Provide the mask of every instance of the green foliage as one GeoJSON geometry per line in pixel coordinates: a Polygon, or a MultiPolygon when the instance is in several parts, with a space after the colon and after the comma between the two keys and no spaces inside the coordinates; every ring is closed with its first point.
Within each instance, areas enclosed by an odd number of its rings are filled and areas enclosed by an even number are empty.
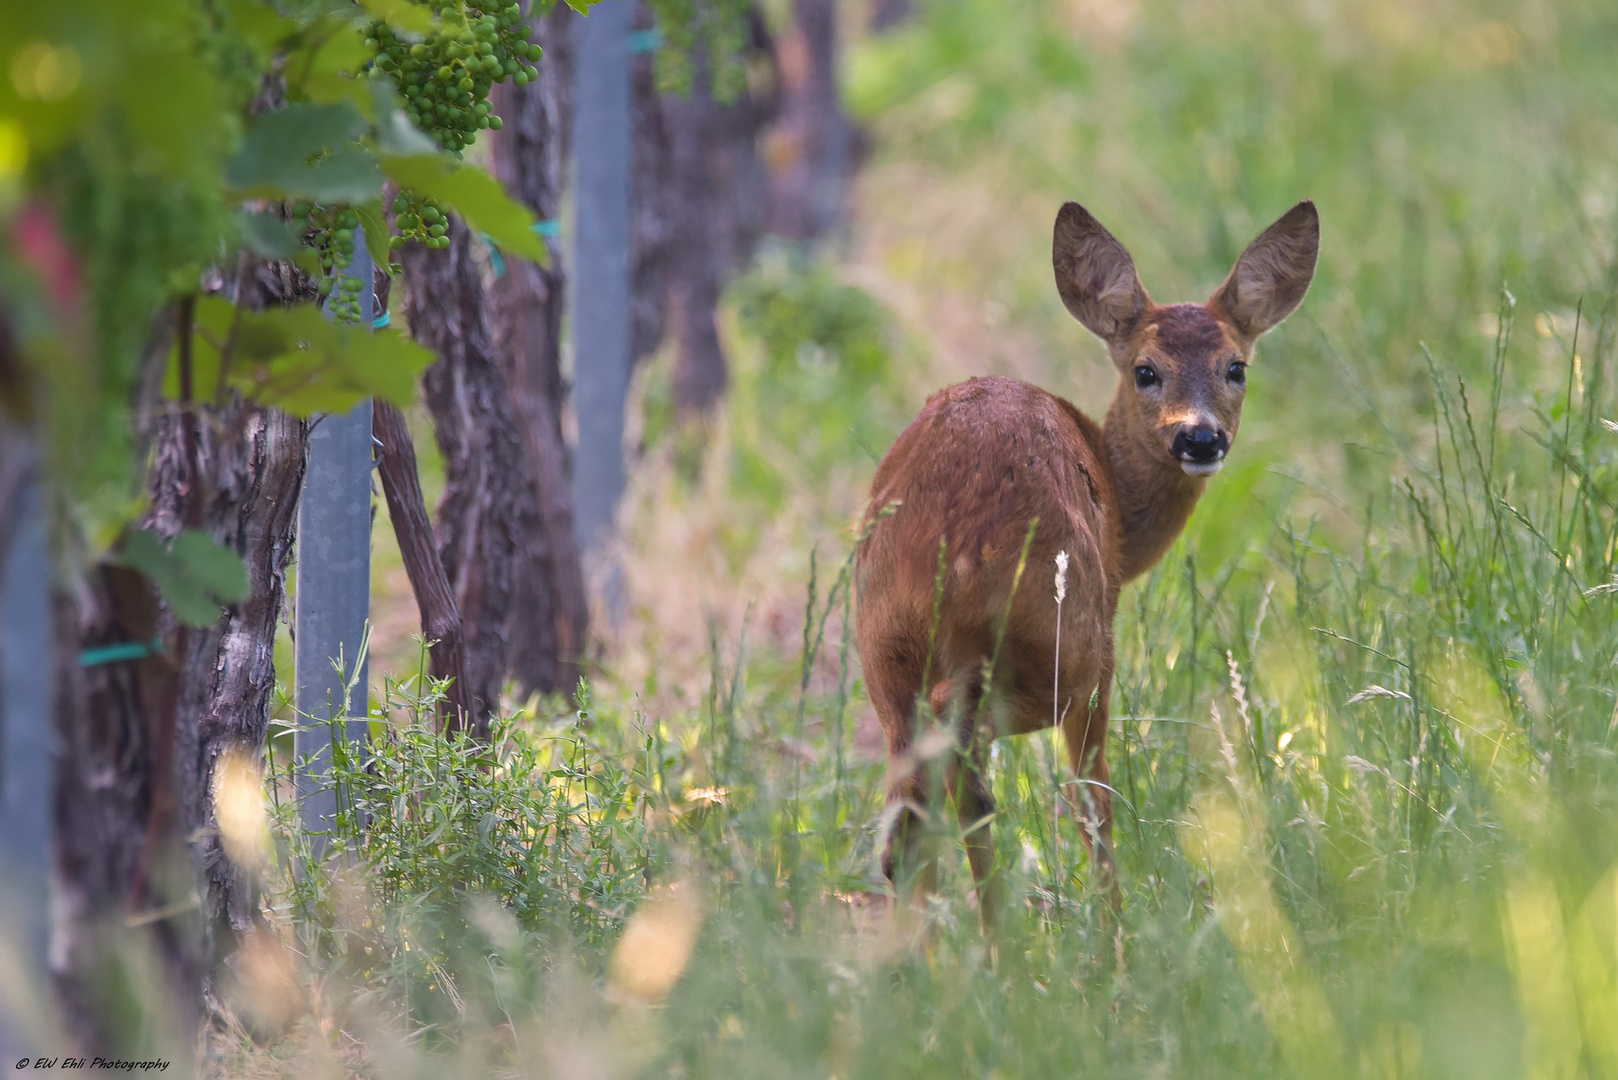
{"type": "Polygon", "coordinates": [[[127,534],[120,557],[122,562],[146,575],[156,584],[178,621],[189,626],[211,626],[219,619],[222,606],[243,601],[250,595],[250,583],[245,567],[236,553],[220,545],[206,532],[185,529],[167,545],[149,531],[132,530],[127,534]]]}
{"type": "Polygon", "coordinates": [[[482,170],[427,156],[398,156],[384,155],[381,164],[389,178],[418,195],[439,204],[452,206],[478,231],[486,233],[511,253],[548,266],[546,247],[535,231],[532,215],[508,196],[499,182],[482,170]]]}
{"type": "MultiPolygon", "coordinates": [[[[404,408],[414,400],[416,379],[434,360],[433,354],[392,329],[379,331],[332,321],[310,304],[255,312],[245,312],[221,297],[209,296],[196,300],[194,319],[193,383],[198,398],[213,399],[220,395],[220,380],[251,398],[306,417],[318,412],[343,412],[367,396],[382,397],[404,408]]],[[[165,392],[177,397],[180,384],[178,343],[171,353],[165,392]]]]}
{"type": "MultiPolygon", "coordinates": [[[[391,239],[380,203],[384,169],[421,180],[420,201],[439,215],[458,208],[516,253],[544,258],[529,215],[480,170],[432,160],[441,148],[412,126],[386,79],[367,78],[376,20],[348,2],[273,5],[264,0],[163,0],[134,6],[104,0],[68,0],[50,4],[11,5],[0,17],[0,129],[0,213],[27,242],[0,250],[0,276],[15,301],[10,312],[37,389],[53,478],[91,556],[113,541],[141,505],[130,409],[146,370],[168,352],[169,302],[196,293],[210,266],[239,270],[235,257],[293,259],[317,272],[331,311],[354,322],[363,283],[345,272],[361,225],[374,259],[385,266],[391,239]]],[[[374,395],[405,401],[425,355],[392,336],[334,332],[310,312],[244,316],[238,323],[253,344],[237,349],[217,300],[202,300],[203,324],[217,336],[196,346],[205,398],[224,387],[306,414],[374,395]]],[[[463,6],[435,7],[434,26],[465,23],[463,6]]],[[[395,4],[381,4],[375,14],[420,27],[395,4]]],[[[419,227],[403,237],[428,239],[419,227]]]]}
{"type": "Polygon", "coordinates": [[[332,785],[341,793],[339,816],[325,842],[345,852],[342,862],[314,861],[294,803],[280,803],[276,817],[279,889],[297,916],[297,930],[317,960],[378,987],[418,1018],[454,1021],[461,1006],[448,968],[487,964],[470,952],[461,929],[491,899],[512,918],[512,930],[533,948],[562,942],[597,950],[615,937],[646,885],[652,865],[643,816],[647,778],[642,761],[603,751],[602,735],[616,748],[627,731],[599,731],[582,683],[576,710],[541,719],[505,719],[494,723],[489,745],[462,734],[442,735],[432,725],[443,688],[410,681],[388,685],[385,706],[397,719],[377,726],[363,750],[341,741],[331,761],[310,763],[316,783],[332,785]],[[351,891],[362,881],[358,919],[351,891]]]}
{"type": "Polygon", "coordinates": [[[246,196],[309,200],[328,203],[362,202],[377,195],[382,180],[374,157],[353,143],[367,127],[364,119],[349,102],[327,105],[296,103],[260,115],[249,129],[240,148],[226,165],[225,181],[246,196]]]}
{"type": "Polygon", "coordinates": [[[744,353],[737,361],[732,399],[738,416],[733,444],[732,481],[738,492],[761,499],[767,506],[777,506],[788,490],[783,477],[807,467],[811,473],[827,470],[875,447],[885,446],[897,431],[895,397],[890,367],[898,336],[889,313],[869,294],[843,282],[825,266],[778,251],[765,255],[757,269],[737,281],[729,292],[741,328],[762,353],[760,364],[744,353]]]}
{"type": "Polygon", "coordinates": [[[878,380],[886,373],[889,357],[889,319],[879,304],[865,292],[840,281],[824,266],[817,265],[794,271],[779,263],[766,264],[765,268],[740,280],[731,292],[742,326],[763,343],[772,377],[791,377],[795,369],[837,368],[850,391],[878,380]]]}
{"type": "Polygon", "coordinates": [[[660,39],[655,65],[659,90],[684,95],[690,93],[697,70],[705,72],[715,99],[723,103],[733,102],[747,87],[747,69],[741,58],[749,43],[749,19],[752,6],[749,0],[650,0],[660,39]]]}

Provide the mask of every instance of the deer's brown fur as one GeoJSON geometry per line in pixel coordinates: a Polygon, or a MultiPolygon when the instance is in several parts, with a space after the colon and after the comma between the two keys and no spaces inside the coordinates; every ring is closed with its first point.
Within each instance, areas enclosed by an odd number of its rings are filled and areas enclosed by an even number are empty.
{"type": "Polygon", "coordinates": [[[1057,216],[1052,252],[1058,290],[1070,312],[1107,344],[1121,378],[1104,424],[1098,425],[1066,401],[1021,381],[1000,377],[975,378],[934,394],[878,467],[865,520],[871,531],[857,558],[857,636],[866,682],[888,742],[891,825],[883,869],[896,884],[931,889],[936,857],[926,843],[925,816],[939,803],[935,782],[940,776],[954,796],[985,923],[994,918],[987,747],[995,736],[1041,731],[1059,715],[1072,769],[1085,779],[1075,805],[1104,888],[1113,889],[1111,796],[1105,750],[1113,656],[1112,626],[1121,587],[1154,564],[1176,539],[1235,436],[1253,342],[1301,303],[1312,276],[1318,248],[1318,219],[1312,203],[1299,203],[1254,241],[1206,304],[1155,305],[1142,287],[1128,253],[1082,206],[1068,202],[1057,216]],[[929,753],[937,741],[918,740],[917,705],[925,705],[939,724],[956,724],[953,752],[929,753]],[[1053,569],[1060,551],[1070,559],[1058,654],[1053,569]],[[1037,519],[1025,576],[1013,596],[1014,573],[1030,523],[1037,519]],[[998,640],[1001,644],[988,695],[982,677],[998,640]],[[942,594],[935,626],[933,598],[941,580],[942,594]]]}

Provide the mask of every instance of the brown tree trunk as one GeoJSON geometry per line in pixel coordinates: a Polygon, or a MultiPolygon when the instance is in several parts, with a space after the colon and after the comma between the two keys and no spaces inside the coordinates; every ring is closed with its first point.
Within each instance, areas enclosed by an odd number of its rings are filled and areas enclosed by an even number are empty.
{"type": "MultiPolygon", "coordinates": [[[[80,667],[81,650],[154,640],[162,631],[165,613],[148,580],[132,570],[103,564],[93,568],[71,595],[58,595],[56,717],[60,755],[54,801],[53,973],[64,1022],[79,1046],[122,1053],[140,1049],[175,1049],[192,1040],[200,1020],[204,933],[196,906],[185,901],[194,879],[173,814],[164,828],[153,829],[154,806],[165,799],[157,793],[160,744],[174,745],[179,668],[169,633],[163,655],[80,667]],[[132,897],[135,881],[145,881],[138,904],[132,897]]],[[[180,786],[170,772],[162,781],[171,792],[180,786]]]]}
{"type": "MultiPolygon", "coordinates": [[[[55,971],[65,1012],[85,1046],[129,1047],[133,1032],[110,1030],[111,1018],[170,1008],[171,1036],[186,1045],[200,1017],[203,984],[259,916],[254,868],[234,865],[220,839],[212,792],[215,764],[229,751],[257,760],[265,745],[274,685],[273,652],[276,622],[282,607],[307,443],[307,424],[272,410],[231,402],[158,412],[147,431],[152,446],[151,506],[140,525],[167,539],[185,528],[200,528],[243,557],[253,592],[208,629],[178,627],[145,577],[109,562],[94,566],[75,591],[58,599],[57,727],[62,747],[55,800],[57,888],[55,971]],[[81,666],[81,651],[106,645],[156,645],[157,653],[81,666]],[[162,997],[135,994],[153,963],[168,986],[162,997]]],[[[251,307],[313,299],[308,280],[284,264],[258,268],[237,300],[251,307]]],[[[167,348],[158,348],[148,362],[166,363],[167,348]]]]}
{"type": "Polygon", "coordinates": [[[855,161],[855,132],[842,108],[838,85],[837,10],[836,0],[793,0],[794,27],[780,39],[777,52],[782,92],[782,119],[770,136],[767,152],[772,172],[770,232],[806,242],[822,237],[841,220],[855,161]]]}
{"type": "Polygon", "coordinates": [[[499,707],[500,691],[509,666],[511,617],[521,568],[517,557],[544,534],[508,387],[497,365],[486,316],[481,269],[473,257],[472,235],[464,223],[451,216],[448,248],[431,250],[414,243],[403,251],[407,314],[414,338],[440,357],[424,376],[424,389],[445,465],[445,486],[437,517],[440,557],[457,598],[467,655],[467,684],[473,708],[472,728],[479,736],[487,736],[489,715],[499,707]]]}
{"type": "MultiPolygon", "coordinates": [[[[669,266],[674,251],[670,215],[669,174],[670,146],[662,99],[657,89],[654,52],[642,50],[631,61],[631,217],[630,354],[632,367],[648,357],[660,346],[665,335],[669,266]]],[[[655,29],[656,17],[647,0],[638,0],[633,27],[637,33],[655,29]]]]}
{"type": "Polygon", "coordinates": [[[476,713],[469,691],[466,654],[459,609],[439,555],[420,482],[413,441],[404,415],[392,404],[380,399],[373,401],[373,435],[379,446],[380,465],[378,469],[391,520],[420,615],[423,634],[429,643],[429,667],[432,678],[449,682],[446,696],[438,711],[438,730],[465,730],[476,713]]]}
{"type": "MultiPolygon", "coordinates": [[[[437,730],[465,731],[475,715],[467,677],[466,651],[458,603],[440,558],[432,524],[426,508],[412,436],[405,415],[389,402],[376,399],[373,403],[373,438],[378,445],[378,474],[401,555],[418,606],[423,634],[429,647],[429,671],[434,679],[448,681],[446,696],[437,709],[437,730]]],[[[391,296],[392,275],[385,267],[374,268],[373,285],[377,312],[387,312],[391,296]]]]}
{"type": "MultiPolygon", "coordinates": [[[[542,528],[524,539],[516,555],[520,568],[511,631],[510,669],[524,691],[569,692],[576,687],[589,616],[581,559],[575,532],[569,462],[561,425],[564,396],[560,362],[565,280],[558,245],[552,245],[549,268],[511,257],[492,287],[490,317],[500,369],[511,392],[510,403],[526,452],[526,472],[532,481],[542,528]]],[[[497,88],[493,105],[505,124],[492,143],[495,172],[510,193],[543,221],[555,221],[560,211],[571,72],[567,10],[563,6],[536,25],[547,63],[539,81],[520,88],[510,83],[497,88]]]]}
{"type": "MultiPolygon", "coordinates": [[[[744,91],[737,101],[725,105],[712,96],[710,64],[699,61],[689,96],[665,95],[661,101],[669,151],[666,204],[672,239],[667,298],[669,317],[676,344],[674,391],[677,410],[688,416],[706,412],[719,400],[727,381],[727,367],[715,320],[724,284],[733,273],[750,259],[765,222],[769,189],[768,173],[758,153],[759,134],[775,114],[776,98],[744,91]]],[[[773,49],[763,19],[755,9],[750,12],[748,53],[734,62],[772,55],[773,49]]]]}

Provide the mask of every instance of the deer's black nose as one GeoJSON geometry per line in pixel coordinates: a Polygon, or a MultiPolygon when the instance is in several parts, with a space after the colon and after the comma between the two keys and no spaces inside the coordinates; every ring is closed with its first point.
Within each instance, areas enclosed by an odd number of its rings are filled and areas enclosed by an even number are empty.
{"type": "Polygon", "coordinates": [[[1172,444],[1172,452],[1179,460],[1200,464],[1211,463],[1222,459],[1229,448],[1229,437],[1223,430],[1210,425],[1183,426],[1177,431],[1172,444]]]}

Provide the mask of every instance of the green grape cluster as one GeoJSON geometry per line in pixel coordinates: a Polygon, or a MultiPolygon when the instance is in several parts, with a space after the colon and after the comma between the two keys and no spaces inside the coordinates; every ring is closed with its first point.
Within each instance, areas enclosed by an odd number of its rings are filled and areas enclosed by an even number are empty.
{"type": "Polygon", "coordinates": [[[492,114],[488,100],[491,85],[510,78],[522,86],[539,75],[532,63],[540,57],[540,46],[527,40],[531,32],[517,4],[502,5],[496,0],[479,0],[473,3],[452,0],[429,5],[440,18],[440,29],[420,40],[412,40],[380,21],[367,30],[366,41],[374,53],[373,70],[392,78],[413,123],[439,140],[446,149],[456,153],[475,141],[477,130],[501,128],[501,118],[492,114]]]}
{"type": "Polygon", "coordinates": [[[362,306],[364,283],[359,276],[339,273],[336,279],[336,286],[327,301],[327,307],[338,321],[351,324],[360,324],[366,319],[365,310],[362,306]]]}
{"type": "Polygon", "coordinates": [[[450,242],[447,236],[448,219],[444,209],[436,203],[409,191],[401,191],[397,196],[394,203],[395,222],[398,233],[390,242],[391,249],[398,250],[409,240],[420,241],[430,248],[447,248],[450,242]]]}
{"type": "Polygon", "coordinates": [[[349,207],[330,207],[299,200],[292,208],[294,222],[304,230],[306,243],[316,252],[322,272],[318,287],[319,295],[327,299],[328,307],[340,321],[357,322],[362,320],[361,294],[364,284],[359,277],[341,273],[351,264],[355,250],[355,231],[361,225],[357,213],[349,207]]]}

